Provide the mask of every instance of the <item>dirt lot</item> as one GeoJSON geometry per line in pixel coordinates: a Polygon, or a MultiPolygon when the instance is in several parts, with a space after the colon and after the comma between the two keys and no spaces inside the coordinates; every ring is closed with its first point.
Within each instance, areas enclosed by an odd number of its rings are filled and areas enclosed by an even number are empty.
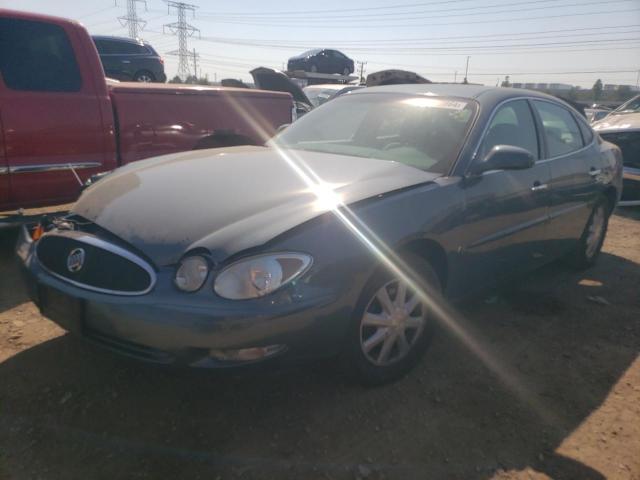
{"type": "Polygon", "coordinates": [[[458,306],[479,352],[490,355],[496,368],[489,368],[458,339],[443,331],[416,371],[392,386],[370,390],[348,383],[333,364],[269,372],[224,373],[161,369],[120,358],[74,339],[40,316],[21,288],[12,254],[13,234],[0,233],[0,479],[150,478],[265,479],[365,479],[640,479],[640,212],[636,209],[614,217],[599,266],[580,275],[555,264],[519,281],[512,289],[458,306]]]}

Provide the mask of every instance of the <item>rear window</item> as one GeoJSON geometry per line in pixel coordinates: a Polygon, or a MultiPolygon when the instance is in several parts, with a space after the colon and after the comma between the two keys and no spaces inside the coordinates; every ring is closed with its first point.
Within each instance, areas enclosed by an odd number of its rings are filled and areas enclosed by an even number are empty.
{"type": "Polygon", "coordinates": [[[59,26],[48,23],[8,18],[0,18],[0,72],[6,86],[10,89],[24,91],[71,92],[81,90],[81,76],[71,44],[64,29],[59,26]]]}

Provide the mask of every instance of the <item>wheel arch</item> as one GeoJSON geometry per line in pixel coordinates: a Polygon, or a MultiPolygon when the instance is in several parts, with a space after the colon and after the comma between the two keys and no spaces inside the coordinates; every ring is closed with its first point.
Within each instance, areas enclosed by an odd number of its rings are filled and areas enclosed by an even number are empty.
{"type": "Polygon", "coordinates": [[[442,285],[443,289],[446,288],[448,277],[448,261],[446,252],[442,245],[433,239],[425,238],[412,240],[402,245],[399,250],[400,256],[404,253],[412,253],[428,261],[435,271],[442,285]]]}

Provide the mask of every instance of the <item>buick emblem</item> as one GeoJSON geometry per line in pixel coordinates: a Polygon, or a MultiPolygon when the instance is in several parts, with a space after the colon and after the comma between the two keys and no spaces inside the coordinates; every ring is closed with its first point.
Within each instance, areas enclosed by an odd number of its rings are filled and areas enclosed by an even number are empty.
{"type": "Polygon", "coordinates": [[[77,248],[72,250],[69,254],[67,258],[67,268],[70,272],[75,273],[79,271],[83,268],[85,257],[85,252],[83,248],[77,248]]]}

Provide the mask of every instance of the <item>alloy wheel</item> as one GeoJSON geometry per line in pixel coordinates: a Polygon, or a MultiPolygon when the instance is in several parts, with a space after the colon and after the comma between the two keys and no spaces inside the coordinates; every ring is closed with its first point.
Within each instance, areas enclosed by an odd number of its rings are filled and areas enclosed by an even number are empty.
{"type": "Polygon", "coordinates": [[[426,322],[424,306],[416,293],[409,290],[406,284],[395,279],[390,281],[377,290],[369,302],[361,319],[360,332],[360,343],[362,351],[367,360],[377,366],[386,366],[398,362],[407,356],[418,340],[423,332],[426,322]]]}

